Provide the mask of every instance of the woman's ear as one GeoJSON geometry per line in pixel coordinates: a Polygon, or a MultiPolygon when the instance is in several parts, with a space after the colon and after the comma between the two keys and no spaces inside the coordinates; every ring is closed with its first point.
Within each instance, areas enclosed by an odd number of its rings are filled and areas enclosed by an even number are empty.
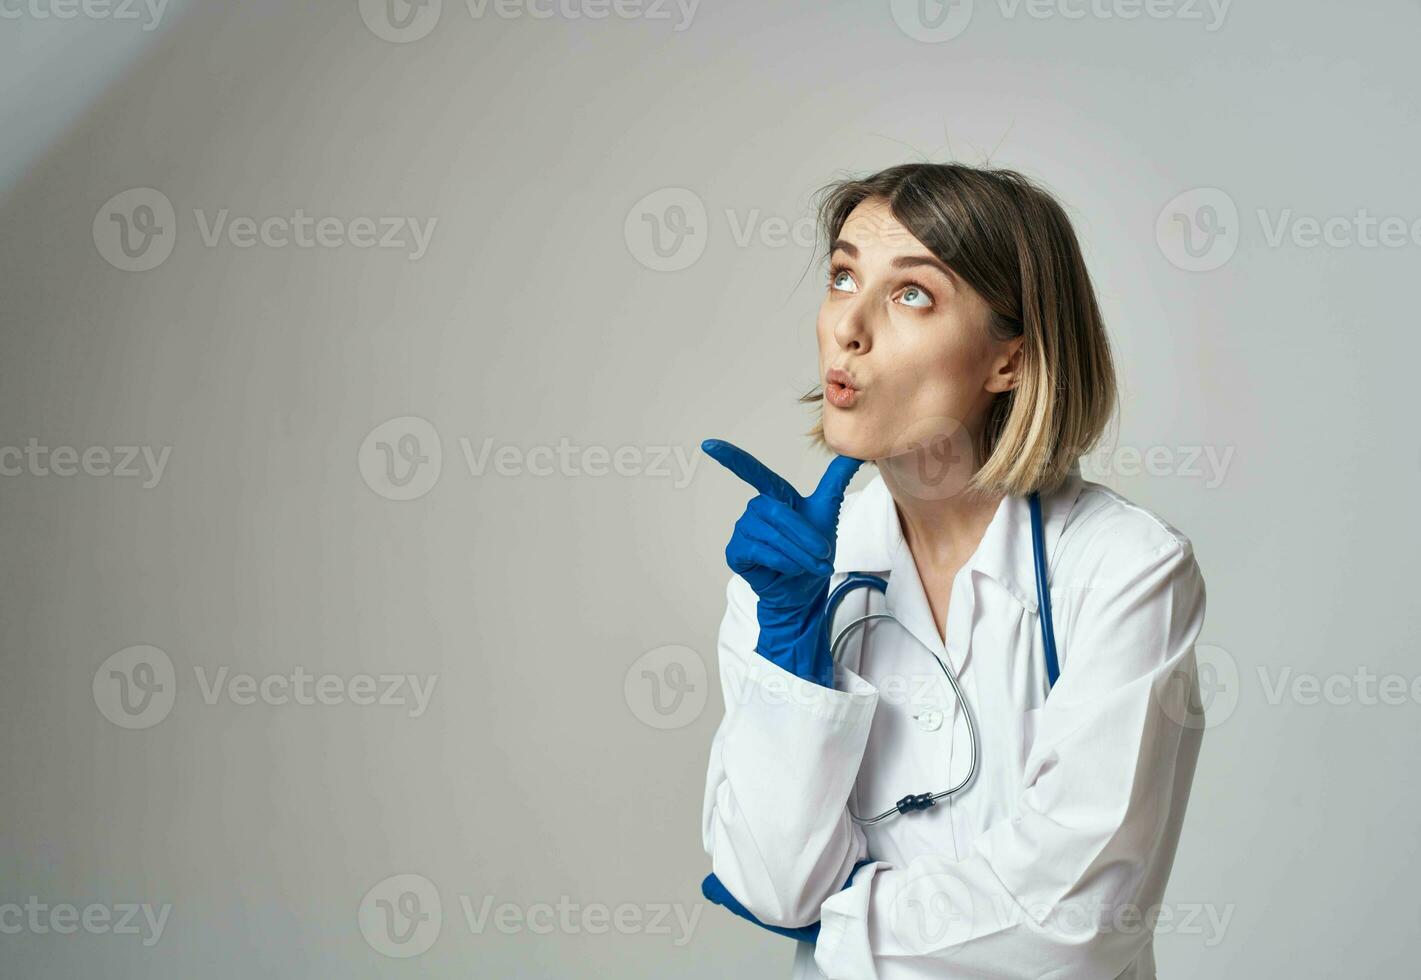
{"type": "Polygon", "coordinates": [[[1020,383],[1024,358],[1024,335],[1004,342],[999,353],[992,363],[985,389],[992,392],[1005,392],[1013,389],[1020,383]]]}

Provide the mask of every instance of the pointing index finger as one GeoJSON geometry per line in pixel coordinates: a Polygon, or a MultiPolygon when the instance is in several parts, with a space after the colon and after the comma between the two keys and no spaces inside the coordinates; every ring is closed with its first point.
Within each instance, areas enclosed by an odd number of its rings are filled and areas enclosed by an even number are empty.
{"type": "Polygon", "coordinates": [[[726,441],[717,439],[706,439],[701,445],[703,451],[761,493],[792,505],[800,499],[798,492],[788,483],[746,451],[726,441]]]}

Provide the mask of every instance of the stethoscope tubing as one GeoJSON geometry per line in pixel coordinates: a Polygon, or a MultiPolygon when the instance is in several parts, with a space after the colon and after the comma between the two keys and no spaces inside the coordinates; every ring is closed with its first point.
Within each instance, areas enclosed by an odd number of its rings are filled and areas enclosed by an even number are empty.
{"type": "MultiPolygon", "coordinates": [[[[872,817],[862,817],[848,807],[851,818],[860,825],[871,826],[896,815],[928,808],[943,800],[952,798],[970,786],[979,769],[979,735],[975,718],[954,671],[943,659],[933,655],[947,679],[966,720],[970,749],[970,764],[968,772],[955,786],[940,792],[905,796],[892,807],[872,817]]],[[[1038,615],[1042,636],[1049,691],[1059,677],[1059,670],[1051,610],[1042,518],[1039,494],[1034,492],[1029,496],[1033,555],[1038,603],[1038,615]]],[[[888,584],[882,577],[862,572],[851,572],[828,596],[826,611],[827,621],[831,623],[836,609],[848,592],[858,588],[868,588],[884,593],[888,584]]],[[[852,632],[871,622],[883,620],[898,621],[890,612],[868,613],[851,621],[838,631],[830,646],[831,659],[838,664],[843,643],[852,632]]]]}

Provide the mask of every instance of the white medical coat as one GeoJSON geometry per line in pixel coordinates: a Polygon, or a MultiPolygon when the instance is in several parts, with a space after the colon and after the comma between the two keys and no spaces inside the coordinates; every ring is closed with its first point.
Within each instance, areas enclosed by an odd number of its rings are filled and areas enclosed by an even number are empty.
{"type": "Polygon", "coordinates": [[[891,496],[880,476],[844,500],[832,588],[851,570],[885,575],[889,583],[885,596],[858,590],[843,602],[833,625],[885,607],[902,623],[875,622],[848,639],[832,690],[799,679],[757,654],[756,597],[743,577],[732,575],[717,644],[726,711],[712,743],[703,812],[703,843],[717,877],[751,912],[769,925],[798,926],[822,920],[818,944],[796,943],[792,978],[812,978],[1155,977],[1152,932],[1180,833],[1203,728],[1193,648],[1205,614],[1205,588],[1189,539],[1157,516],[1101,485],[1082,480],[1077,466],[1059,489],[1041,495],[1060,676],[1049,697],[1038,621],[1028,502],[1005,496],[975,552],[953,579],[945,644],[938,634],[891,496]],[[962,795],[931,808],[862,828],[845,811],[874,816],[908,793],[937,792],[957,783],[971,764],[965,721],[934,656],[955,668],[981,734],[979,773],[962,795]],[[842,887],[859,859],[872,861],[842,887]]]}

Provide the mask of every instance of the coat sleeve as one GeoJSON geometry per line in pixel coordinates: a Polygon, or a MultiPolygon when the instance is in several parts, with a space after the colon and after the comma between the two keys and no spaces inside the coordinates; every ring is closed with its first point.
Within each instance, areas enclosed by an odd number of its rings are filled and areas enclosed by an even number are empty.
{"type": "Polygon", "coordinates": [[[758,630],[753,589],[737,574],[727,585],[727,605],[717,641],[725,714],[712,742],[703,809],[702,842],[720,882],[763,924],[798,928],[819,920],[822,900],[840,889],[866,851],[864,836],[847,815],[847,801],[863,756],[878,696],[875,689],[852,672],[839,668],[834,690],[804,681],[756,653],[758,630]]]}
{"type": "Polygon", "coordinates": [[[1165,544],[1097,556],[1085,587],[1062,590],[1072,626],[1061,677],[1035,719],[1036,731],[1012,813],[983,832],[962,860],[923,856],[900,868],[880,861],[865,865],[848,889],[825,900],[815,962],[828,978],[971,977],[1117,977],[1149,943],[1177,844],[1200,742],[1194,645],[1205,615],[1204,583],[1188,539],[1171,537],[1165,544]]]}

